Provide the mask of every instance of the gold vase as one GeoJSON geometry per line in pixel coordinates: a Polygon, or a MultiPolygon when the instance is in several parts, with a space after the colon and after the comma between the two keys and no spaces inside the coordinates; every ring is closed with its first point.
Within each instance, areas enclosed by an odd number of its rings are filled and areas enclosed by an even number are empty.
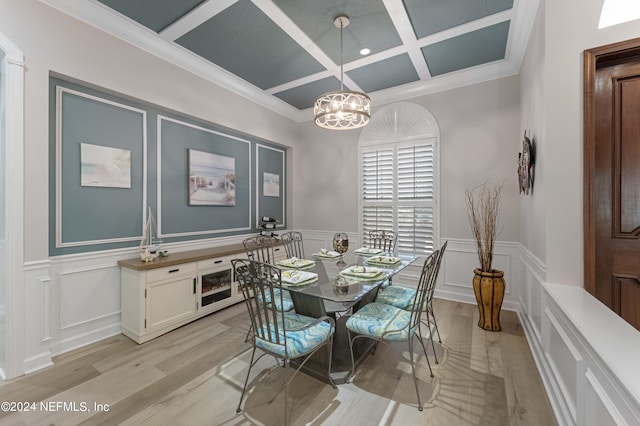
{"type": "Polygon", "coordinates": [[[479,269],[474,270],[475,275],[473,279],[473,287],[479,310],[479,319],[478,326],[484,330],[495,331],[501,331],[501,327],[499,321],[500,311],[504,296],[505,289],[504,272],[497,270],[492,270],[489,272],[484,272],[479,269]]]}

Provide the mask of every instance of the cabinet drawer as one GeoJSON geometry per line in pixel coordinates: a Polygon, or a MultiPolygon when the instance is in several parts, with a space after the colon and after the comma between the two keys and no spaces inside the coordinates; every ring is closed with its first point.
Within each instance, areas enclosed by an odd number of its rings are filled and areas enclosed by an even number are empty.
{"type": "Polygon", "coordinates": [[[274,249],[274,258],[276,262],[287,259],[286,251],[284,247],[285,246],[275,246],[274,249]]]}
{"type": "Polygon", "coordinates": [[[196,262],[182,264],[155,269],[147,271],[147,282],[159,281],[160,280],[169,279],[175,276],[182,276],[180,275],[195,273],[197,270],[197,266],[196,262]]]}
{"type": "Polygon", "coordinates": [[[203,269],[230,267],[231,263],[231,260],[235,258],[234,254],[226,256],[219,257],[203,260],[198,262],[198,269],[202,270],[203,269]]]}

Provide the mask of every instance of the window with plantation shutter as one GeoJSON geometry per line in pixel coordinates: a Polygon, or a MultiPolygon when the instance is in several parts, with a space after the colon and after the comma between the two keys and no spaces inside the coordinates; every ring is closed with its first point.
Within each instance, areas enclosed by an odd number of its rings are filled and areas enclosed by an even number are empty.
{"type": "Polygon", "coordinates": [[[397,252],[403,254],[426,255],[434,251],[435,229],[435,191],[436,185],[435,154],[436,144],[434,139],[361,147],[361,174],[362,202],[361,217],[363,243],[368,244],[368,233],[373,230],[392,230],[398,233],[397,252]]]}

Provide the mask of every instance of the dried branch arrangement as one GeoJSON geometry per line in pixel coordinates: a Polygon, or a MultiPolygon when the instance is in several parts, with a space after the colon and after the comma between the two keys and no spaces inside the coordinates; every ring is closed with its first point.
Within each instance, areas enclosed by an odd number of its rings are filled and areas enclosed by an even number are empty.
{"type": "Polygon", "coordinates": [[[500,209],[500,201],[502,188],[502,184],[486,182],[484,184],[472,190],[466,190],[465,192],[468,215],[470,226],[476,242],[478,258],[480,263],[480,268],[482,272],[489,272],[492,270],[493,250],[496,237],[498,230],[498,217],[500,209]]]}

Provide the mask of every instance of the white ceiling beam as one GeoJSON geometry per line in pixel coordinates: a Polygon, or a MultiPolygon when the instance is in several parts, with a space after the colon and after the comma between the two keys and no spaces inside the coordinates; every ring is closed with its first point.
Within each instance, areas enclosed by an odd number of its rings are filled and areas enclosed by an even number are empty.
{"type": "Polygon", "coordinates": [[[430,73],[414,32],[413,27],[407,14],[404,5],[401,0],[382,0],[401,40],[405,50],[409,57],[421,81],[422,80],[427,80],[431,77],[430,73]]]}
{"type": "Polygon", "coordinates": [[[200,5],[166,28],[159,33],[160,38],[167,41],[172,42],[190,31],[237,2],[239,0],[208,0],[200,5]]]}
{"type": "MultiPolygon", "coordinates": [[[[250,0],[264,13],[296,42],[312,56],[333,75],[340,80],[340,64],[335,64],[297,25],[280,9],[271,0],[250,0]]],[[[353,90],[362,90],[345,74],[344,79],[345,84],[353,90]]],[[[333,26],[333,21],[326,24],[333,26]]]]}

